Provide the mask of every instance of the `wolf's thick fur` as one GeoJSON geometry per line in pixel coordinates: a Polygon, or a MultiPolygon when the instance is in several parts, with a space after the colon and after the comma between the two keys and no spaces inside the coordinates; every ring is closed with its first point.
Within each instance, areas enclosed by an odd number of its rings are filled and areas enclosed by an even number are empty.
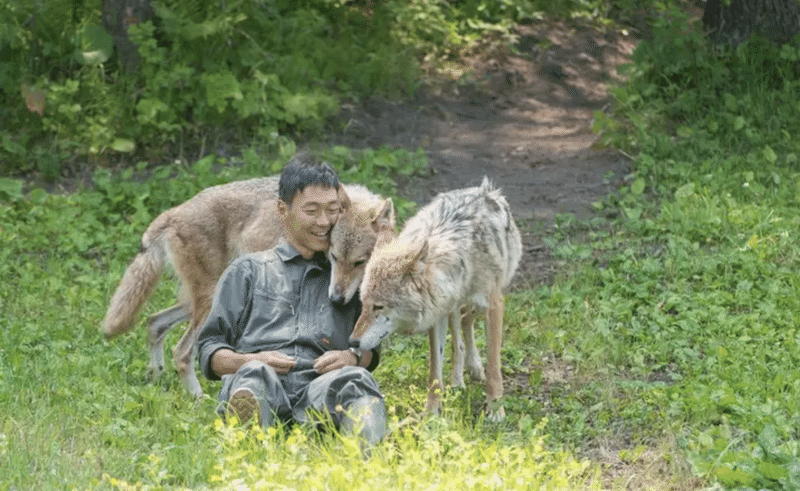
{"type": "MultiPolygon", "coordinates": [[[[284,232],[277,212],[278,180],[276,176],[235,182],[206,189],[187,201],[162,213],[152,222],[143,235],[140,251],[128,267],[110,302],[102,327],[105,337],[109,339],[131,329],[136,316],[160,279],[167,262],[172,265],[182,286],[178,304],[150,316],[147,321],[150,358],[149,371],[152,375],[162,373],[164,364],[163,344],[167,332],[178,323],[189,319],[189,325],[173,351],[174,362],[185,388],[196,397],[203,393],[195,372],[193,357],[200,326],[209,312],[216,283],[231,260],[245,253],[269,249],[275,245],[284,232]]],[[[382,199],[361,185],[346,185],[339,188],[342,203],[341,224],[334,227],[331,239],[343,244],[331,249],[337,251],[330,291],[332,301],[349,302],[359,285],[365,268],[364,260],[369,256],[380,228],[394,227],[394,214],[391,199],[382,199]],[[359,246],[344,246],[345,241],[359,246]]]]}
{"type": "MultiPolygon", "coordinates": [[[[458,341],[459,331],[456,327],[463,306],[465,310],[463,329],[467,352],[467,363],[473,376],[480,376],[482,366],[473,339],[473,324],[477,310],[486,310],[487,351],[486,388],[489,417],[498,420],[504,418],[504,409],[493,404],[503,393],[500,359],[503,322],[503,292],[517,269],[522,253],[521,237],[504,196],[485,177],[481,186],[442,193],[410,219],[398,237],[382,238],[368,261],[360,292],[363,308],[352,337],[359,340],[362,349],[372,348],[393,331],[410,332],[428,330],[430,339],[430,384],[426,410],[437,413],[441,407],[443,348],[449,318],[453,327],[454,338],[458,341]]],[[[457,367],[464,358],[454,342],[454,381],[457,367]]]]}

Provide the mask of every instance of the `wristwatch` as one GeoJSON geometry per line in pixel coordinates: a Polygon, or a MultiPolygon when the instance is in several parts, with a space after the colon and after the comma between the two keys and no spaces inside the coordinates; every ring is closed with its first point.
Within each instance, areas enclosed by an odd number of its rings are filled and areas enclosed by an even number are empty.
{"type": "Polygon", "coordinates": [[[356,360],[356,366],[360,366],[361,356],[361,350],[357,348],[351,347],[347,350],[355,356],[356,360]]]}

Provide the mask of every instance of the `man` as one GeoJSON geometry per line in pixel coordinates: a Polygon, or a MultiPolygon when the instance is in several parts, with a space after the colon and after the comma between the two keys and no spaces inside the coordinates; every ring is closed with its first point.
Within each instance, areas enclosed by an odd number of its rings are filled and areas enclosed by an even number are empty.
{"type": "Polygon", "coordinates": [[[339,215],[338,176],[329,164],[301,154],[291,159],[282,172],[279,181],[278,213],[285,228],[285,236],[273,250],[245,255],[232,262],[217,284],[211,310],[200,330],[198,344],[200,367],[208,379],[223,381],[219,396],[222,411],[243,421],[257,417],[260,424],[270,426],[277,420],[306,422],[321,414],[330,414],[335,425],[345,432],[356,433],[369,444],[376,444],[385,432],[385,406],[378,385],[370,373],[379,363],[379,350],[363,351],[349,347],[348,341],[361,308],[357,300],[341,306],[330,302],[327,295],[330,279],[330,266],[325,257],[331,230],[339,215]]]}

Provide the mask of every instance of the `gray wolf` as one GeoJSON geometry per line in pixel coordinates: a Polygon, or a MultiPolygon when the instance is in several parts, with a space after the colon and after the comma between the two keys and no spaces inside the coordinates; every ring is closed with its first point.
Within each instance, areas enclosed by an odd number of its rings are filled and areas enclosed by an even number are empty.
{"type": "MultiPolygon", "coordinates": [[[[164,366],[164,339],[169,330],[178,323],[189,320],[188,327],[173,350],[173,359],[183,384],[192,395],[199,396],[203,393],[195,372],[193,355],[196,347],[197,329],[208,314],[216,283],[224,270],[233,259],[245,253],[265,250],[274,246],[284,232],[277,211],[278,189],[278,176],[272,176],[228,183],[203,190],[191,199],[160,214],[148,227],[142,236],[140,252],[134,257],[112,297],[102,325],[105,338],[110,339],[133,328],[135,318],[160,279],[167,263],[172,266],[181,284],[179,303],[150,316],[147,321],[150,361],[148,370],[151,375],[161,374],[164,366]]],[[[394,226],[394,216],[391,198],[384,199],[360,185],[341,186],[343,204],[341,217],[342,225],[334,228],[336,259],[329,293],[332,299],[344,303],[349,302],[359,285],[365,268],[365,261],[381,227],[394,226]],[[338,244],[345,241],[359,247],[338,244]]]]}
{"type": "Polygon", "coordinates": [[[502,340],[504,302],[503,293],[517,269],[522,253],[521,237],[504,196],[485,178],[480,186],[441,193],[409,220],[399,235],[381,238],[367,263],[360,291],[363,308],[351,338],[358,341],[361,348],[369,350],[394,331],[410,333],[428,330],[430,342],[430,365],[429,388],[426,411],[437,413],[441,408],[443,350],[448,321],[453,325],[455,365],[461,364],[457,324],[463,309],[464,317],[462,326],[470,373],[480,378],[480,359],[475,348],[472,326],[477,313],[485,310],[487,343],[486,396],[489,419],[501,420],[506,413],[499,400],[503,392],[500,355],[502,340]]]}

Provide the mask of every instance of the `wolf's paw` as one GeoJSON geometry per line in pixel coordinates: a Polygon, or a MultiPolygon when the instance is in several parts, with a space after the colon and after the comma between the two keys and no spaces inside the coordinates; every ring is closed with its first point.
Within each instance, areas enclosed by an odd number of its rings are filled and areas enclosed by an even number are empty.
{"type": "Polygon", "coordinates": [[[467,370],[469,374],[472,381],[481,383],[485,382],[486,379],[483,368],[482,366],[467,366],[467,370]]]}
{"type": "Polygon", "coordinates": [[[158,379],[163,373],[164,369],[163,365],[159,366],[160,365],[149,365],[146,372],[146,377],[148,381],[154,381],[158,379]]]}
{"type": "Polygon", "coordinates": [[[466,387],[463,376],[462,372],[455,372],[451,373],[450,384],[451,387],[458,388],[462,389],[466,387]]]}
{"type": "Polygon", "coordinates": [[[491,422],[495,423],[502,422],[505,418],[505,410],[502,401],[499,399],[495,399],[497,400],[492,401],[487,404],[487,414],[486,418],[491,422]]]}

